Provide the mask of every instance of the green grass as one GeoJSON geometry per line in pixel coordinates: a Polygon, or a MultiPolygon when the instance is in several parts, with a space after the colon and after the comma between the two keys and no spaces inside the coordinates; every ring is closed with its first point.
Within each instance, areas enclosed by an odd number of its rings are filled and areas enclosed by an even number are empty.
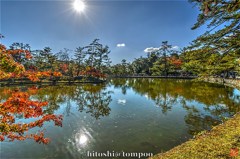
{"type": "Polygon", "coordinates": [[[224,123],[214,127],[211,131],[205,131],[201,133],[194,138],[168,151],[167,152],[158,154],[152,157],[151,159],[225,159],[240,158],[240,114],[238,113],[232,118],[228,120],[224,123]],[[234,157],[231,157],[230,154],[231,149],[235,149],[233,148],[238,148],[239,152],[238,156],[234,157]]]}

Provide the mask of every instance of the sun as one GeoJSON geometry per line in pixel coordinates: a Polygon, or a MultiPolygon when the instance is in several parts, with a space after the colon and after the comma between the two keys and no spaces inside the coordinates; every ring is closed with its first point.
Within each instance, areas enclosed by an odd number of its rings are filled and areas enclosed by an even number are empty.
{"type": "Polygon", "coordinates": [[[73,4],[73,8],[78,12],[83,12],[84,11],[86,7],[85,3],[81,0],[75,0],[73,4]]]}

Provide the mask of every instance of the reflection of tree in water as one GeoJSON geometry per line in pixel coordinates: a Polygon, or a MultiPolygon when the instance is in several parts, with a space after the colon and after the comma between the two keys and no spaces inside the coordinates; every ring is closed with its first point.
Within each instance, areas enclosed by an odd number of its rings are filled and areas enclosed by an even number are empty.
{"type": "Polygon", "coordinates": [[[183,107],[187,111],[187,115],[185,117],[185,121],[187,124],[189,131],[189,133],[193,135],[202,131],[203,130],[210,130],[212,126],[218,125],[219,124],[223,121],[225,117],[229,117],[240,111],[240,107],[239,103],[238,105],[234,102],[230,100],[226,104],[222,104],[220,103],[215,105],[211,105],[203,108],[206,113],[203,113],[197,109],[194,105],[187,105],[185,100],[182,101],[183,107]]]}
{"type": "Polygon", "coordinates": [[[66,112],[66,116],[69,116],[74,113],[71,113],[71,107],[72,107],[71,103],[71,99],[69,97],[67,100],[66,110],[65,108],[65,112],[64,115],[66,112]]]}
{"type": "MultiPolygon", "coordinates": [[[[214,115],[210,113],[209,115],[207,114],[202,114],[200,110],[199,110],[193,105],[187,105],[187,103],[183,98],[181,102],[183,107],[187,112],[187,113],[184,118],[186,123],[188,127],[188,133],[192,135],[194,135],[204,130],[210,130],[213,125],[215,125],[219,124],[221,120],[218,116],[214,116],[214,115]]],[[[221,115],[221,112],[220,113],[221,115]]]]}
{"type": "Polygon", "coordinates": [[[39,90],[39,92],[35,97],[39,100],[48,101],[49,104],[48,105],[47,109],[45,109],[45,112],[52,114],[53,113],[60,108],[60,105],[66,102],[67,102],[67,109],[69,109],[70,105],[70,100],[74,98],[74,91],[76,88],[76,86],[45,86],[39,90]]]}
{"type": "MultiPolygon", "coordinates": [[[[44,113],[50,114],[54,114],[54,112],[58,110],[62,104],[66,104],[66,108],[64,113],[67,116],[71,115],[72,102],[76,102],[78,106],[79,111],[84,111],[91,114],[91,115],[97,119],[98,119],[102,116],[106,116],[110,114],[111,109],[110,109],[109,105],[112,100],[111,95],[112,92],[107,90],[107,85],[105,84],[85,84],[81,85],[76,85],[66,86],[62,85],[52,86],[41,86],[38,91],[38,93],[30,97],[34,100],[35,99],[39,101],[48,101],[48,106],[44,109],[44,113]]],[[[6,100],[9,96],[8,90],[14,90],[14,86],[13,88],[0,88],[0,100],[2,101],[6,100]]],[[[24,87],[22,89],[28,90],[24,87]]],[[[21,118],[21,116],[18,117],[21,118]]]]}
{"type": "Polygon", "coordinates": [[[128,85],[129,80],[124,79],[126,80],[124,80],[120,78],[119,79],[115,79],[110,81],[110,83],[114,85],[115,88],[121,88],[122,90],[122,94],[126,95],[127,94],[127,90],[131,87],[128,85]]]}
{"type": "MultiPolygon", "coordinates": [[[[232,88],[201,82],[194,82],[187,80],[156,79],[155,79],[115,79],[111,80],[111,84],[113,84],[115,88],[122,88],[123,91],[132,88],[135,92],[152,100],[161,108],[163,114],[167,114],[167,112],[171,111],[172,107],[177,104],[186,110],[185,121],[189,129],[189,133],[193,134],[204,129],[210,129],[212,125],[218,124],[222,119],[222,117],[230,116],[240,111],[240,98],[238,95],[234,95],[232,88]]],[[[106,84],[95,85],[89,84],[83,84],[85,85],[59,86],[43,87],[37,92],[39,93],[32,98],[36,98],[40,101],[49,101],[49,106],[44,110],[48,113],[54,113],[54,111],[58,110],[60,105],[67,102],[66,111],[67,116],[71,114],[71,101],[75,101],[77,103],[79,111],[85,111],[89,113],[98,120],[102,116],[107,116],[110,112],[109,104],[111,101],[111,92],[107,91],[106,84]]],[[[6,94],[4,90],[0,88],[0,99],[2,100],[6,99],[6,94]]]]}
{"type": "MultiPolygon", "coordinates": [[[[128,83],[123,79],[117,79],[125,81],[123,86],[131,87],[135,92],[152,100],[162,109],[163,115],[170,111],[175,104],[181,104],[187,113],[184,118],[187,125],[189,129],[189,133],[192,134],[199,132],[203,130],[210,129],[213,125],[217,125],[221,122],[223,117],[227,117],[232,115],[240,111],[240,98],[236,95],[233,94],[233,88],[227,87],[201,82],[193,82],[189,80],[153,79],[146,79],[128,79],[128,83]],[[202,107],[205,110],[201,110],[202,107]]],[[[118,81],[116,86],[121,87],[121,81],[118,81]]]]}
{"type": "Polygon", "coordinates": [[[98,119],[102,116],[108,116],[110,113],[110,109],[109,105],[112,100],[111,97],[111,91],[107,91],[105,85],[94,85],[88,84],[81,87],[80,87],[76,90],[76,94],[75,99],[79,108],[79,110],[80,112],[85,111],[90,114],[97,119],[98,119]]]}
{"type": "Polygon", "coordinates": [[[127,83],[130,85],[126,87],[132,87],[132,89],[140,94],[140,95],[145,96],[150,99],[154,101],[156,105],[160,107],[162,109],[162,113],[164,114],[168,114],[166,113],[171,110],[173,105],[176,104],[177,100],[177,94],[171,95],[173,94],[169,94],[169,84],[171,85],[175,84],[165,80],[167,81],[162,81],[155,79],[150,79],[144,78],[146,79],[129,79],[127,83]]]}
{"type": "Polygon", "coordinates": [[[64,113],[68,117],[71,113],[71,101],[75,101],[77,103],[80,112],[84,111],[91,114],[94,117],[99,120],[100,116],[106,116],[110,114],[110,111],[109,104],[111,101],[111,92],[106,90],[106,84],[100,84],[96,85],[90,84],[83,84],[85,85],[81,85],[75,86],[77,85],[67,86],[51,86],[43,87],[35,97],[39,100],[48,101],[49,103],[48,107],[44,110],[48,113],[54,113],[54,111],[58,110],[61,104],[66,103],[66,109],[64,113]]]}
{"type": "Polygon", "coordinates": [[[173,98],[166,93],[167,94],[161,95],[159,95],[155,100],[156,105],[160,107],[161,107],[162,111],[163,114],[167,114],[168,111],[171,111],[173,105],[177,102],[177,98],[173,98]]]}

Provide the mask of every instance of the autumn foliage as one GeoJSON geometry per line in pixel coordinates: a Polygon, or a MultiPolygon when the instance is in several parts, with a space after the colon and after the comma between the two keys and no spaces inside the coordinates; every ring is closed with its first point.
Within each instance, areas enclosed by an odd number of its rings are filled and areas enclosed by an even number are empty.
{"type": "Polygon", "coordinates": [[[59,72],[46,71],[44,72],[40,71],[36,71],[36,69],[25,70],[24,66],[21,64],[15,61],[14,62],[13,55],[18,54],[25,54],[25,57],[30,60],[32,56],[31,57],[31,53],[27,50],[19,50],[21,49],[13,50],[7,50],[5,46],[1,44],[0,45],[0,60],[1,58],[0,65],[0,78],[1,80],[6,79],[15,78],[27,78],[34,82],[39,81],[40,78],[48,77],[52,76],[59,77],[61,76],[61,73],[59,72]]]}
{"type": "MultiPolygon", "coordinates": [[[[28,138],[33,139],[37,142],[46,144],[49,142],[49,138],[44,138],[44,134],[42,130],[37,134],[25,134],[27,131],[35,127],[42,127],[45,121],[53,121],[55,125],[60,126],[62,126],[62,116],[58,116],[51,114],[44,114],[43,112],[43,108],[47,106],[49,104],[47,102],[43,102],[35,101],[29,99],[30,95],[26,92],[22,92],[18,90],[15,90],[10,92],[12,95],[4,102],[0,104],[0,140],[3,141],[7,138],[11,141],[18,140],[24,140],[28,138]],[[15,123],[15,118],[16,114],[21,116],[25,119],[34,118],[38,118],[35,121],[27,123],[15,123]]],[[[31,93],[35,93],[37,92],[35,88],[30,88],[31,93]]]]}
{"type": "Polygon", "coordinates": [[[104,78],[106,77],[106,75],[102,73],[100,73],[102,72],[92,67],[87,67],[84,71],[80,72],[80,76],[81,75],[89,77],[104,78]]]}
{"type": "Polygon", "coordinates": [[[60,64],[60,69],[63,73],[67,73],[68,71],[68,66],[69,68],[68,64],[60,64]]]}
{"type": "Polygon", "coordinates": [[[229,153],[230,157],[237,157],[239,153],[239,152],[238,148],[232,148],[230,151],[230,155],[229,153]]]}
{"type": "MultiPolygon", "coordinates": [[[[25,72],[25,70],[24,66],[14,61],[12,55],[17,53],[20,51],[11,50],[7,50],[5,46],[1,44],[0,45],[0,60],[1,58],[0,65],[0,79],[4,79],[9,78],[12,76],[16,76],[20,75],[20,74],[25,72]]],[[[29,52],[27,51],[21,51],[25,53],[27,59],[31,57],[29,52]]]]}
{"type": "Polygon", "coordinates": [[[171,64],[175,66],[175,67],[180,69],[183,63],[182,60],[175,57],[172,57],[168,59],[171,64]]]}
{"type": "MultiPolygon", "coordinates": [[[[34,139],[36,142],[45,144],[49,143],[49,139],[44,137],[44,133],[42,130],[37,133],[33,134],[26,134],[31,129],[37,127],[42,127],[45,122],[49,121],[53,121],[56,126],[62,126],[62,115],[58,116],[53,114],[44,114],[43,110],[48,104],[48,102],[43,102],[35,101],[30,99],[30,95],[36,94],[38,90],[36,87],[32,87],[26,92],[21,92],[20,89],[11,90],[7,90],[4,92],[11,95],[7,100],[0,104],[0,141],[5,141],[3,140],[9,139],[9,141],[30,139],[34,139]],[[30,123],[16,123],[16,116],[21,116],[25,119],[31,119],[30,123]],[[34,121],[31,120],[37,119],[34,121]]],[[[31,70],[26,71],[23,65],[15,61],[14,62],[13,54],[24,54],[27,59],[31,58],[30,52],[26,50],[7,50],[4,45],[0,44],[0,79],[19,78],[25,77],[33,81],[38,81],[39,78],[46,77],[53,75],[59,77],[57,76],[61,76],[61,73],[48,71],[44,72],[37,71],[31,70]]]]}

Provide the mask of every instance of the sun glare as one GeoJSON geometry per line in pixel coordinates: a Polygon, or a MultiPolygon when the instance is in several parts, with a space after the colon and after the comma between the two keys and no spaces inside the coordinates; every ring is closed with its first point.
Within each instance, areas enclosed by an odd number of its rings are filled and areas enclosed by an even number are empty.
{"type": "Polygon", "coordinates": [[[74,9],[78,12],[82,12],[85,10],[85,6],[86,7],[84,2],[82,1],[84,0],[75,0],[73,4],[74,9]]]}
{"type": "Polygon", "coordinates": [[[88,140],[88,139],[85,135],[81,135],[79,141],[80,144],[85,144],[88,140]]]}

